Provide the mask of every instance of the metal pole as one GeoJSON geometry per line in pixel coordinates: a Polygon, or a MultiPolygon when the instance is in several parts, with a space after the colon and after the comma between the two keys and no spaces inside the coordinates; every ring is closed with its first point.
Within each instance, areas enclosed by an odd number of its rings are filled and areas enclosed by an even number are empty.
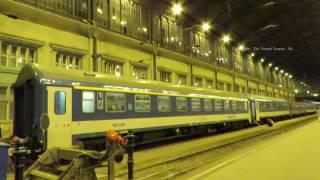
{"type": "Polygon", "coordinates": [[[115,169],[114,158],[113,154],[115,150],[115,142],[109,141],[107,145],[108,145],[108,180],[114,180],[115,176],[115,169]]]}
{"type": "Polygon", "coordinates": [[[128,168],[128,180],[133,180],[133,167],[134,163],[133,154],[135,143],[135,135],[134,135],[132,130],[129,130],[127,137],[128,141],[127,145],[128,161],[127,160],[128,168]]]}
{"type": "Polygon", "coordinates": [[[15,180],[23,180],[24,161],[24,158],[27,152],[27,151],[24,145],[25,145],[26,141],[22,139],[23,140],[18,140],[16,144],[15,145],[14,155],[15,159],[15,180]]]}

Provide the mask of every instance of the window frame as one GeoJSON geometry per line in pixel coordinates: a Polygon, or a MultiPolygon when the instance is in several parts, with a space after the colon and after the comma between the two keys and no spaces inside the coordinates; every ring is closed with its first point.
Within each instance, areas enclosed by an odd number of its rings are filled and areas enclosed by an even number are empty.
{"type": "Polygon", "coordinates": [[[201,98],[193,98],[189,99],[191,100],[191,111],[194,112],[200,112],[202,110],[201,105],[201,98]],[[195,110],[194,107],[193,103],[194,101],[192,100],[198,100],[199,102],[199,110],[195,110]]]}
{"type": "Polygon", "coordinates": [[[188,105],[188,98],[187,97],[183,97],[180,96],[176,97],[176,111],[179,112],[187,112],[189,110],[188,105]],[[185,100],[185,104],[186,110],[184,110],[178,109],[177,103],[178,104],[177,102],[179,98],[180,100],[183,99],[185,100]]]}
{"type": "Polygon", "coordinates": [[[106,92],[104,97],[105,105],[105,112],[110,113],[122,113],[127,111],[127,107],[125,106],[127,106],[127,102],[126,93],[116,92],[106,92]],[[122,94],[124,97],[124,110],[122,111],[109,111],[108,109],[107,102],[108,104],[107,95],[109,94],[122,94]]]}
{"type": "Polygon", "coordinates": [[[172,110],[171,96],[157,96],[157,112],[162,112],[160,113],[165,112],[163,113],[167,112],[171,112],[172,110]],[[159,98],[165,98],[163,97],[168,98],[168,100],[169,110],[167,111],[163,111],[159,110],[159,98]]]}
{"type": "Polygon", "coordinates": [[[134,106],[135,104],[134,109],[134,111],[138,113],[145,112],[151,112],[152,108],[151,105],[152,107],[151,99],[151,95],[145,94],[135,94],[134,99],[134,106]],[[137,98],[136,100],[137,96],[147,96],[149,97],[149,101],[142,100],[138,100],[138,102],[145,102],[143,103],[149,102],[149,107],[150,107],[149,111],[137,111],[137,98]]]}
{"type": "Polygon", "coordinates": [[[213,104],[213,100],[211,99],[203,99],[203,109],[205,112],[209,112],[213,111],[213,106],[214,108],[213,104]],[[206,108],[206,100],[207,102],[210,101],[211,106],[210,110],[206,108]]]}
{"type": "MultiPolygon", "coordinates": [[[[95,113],[96,109],[96,93],[93,91],[82,91],[81,105],[81,109],[82,113],[90,114],[91,113],[95,113]],[[91,101],[93,101],[93,111],[91,111],[85,112],[83,108],[84,97],[84,93],[92,93],[93,95],[93,99],[90,100],[91,101]]],[[[90,99],[85,99],[85,101],[89,101],[89,100],[90,99]]]]}
{"type": "Polygon", "coordinates": [[[67,102],[66,101],[67,95],[65,91],[55,91],[54,94],[54,111],[55,115],[61,116],[66,114],[67,107],[65,106],[67,106],[67,102]],[[57,112],[57,106],[59,105],[60,107],[60,103],[58,104],[57,103],[57,98],[56,100],[58,93],[60,96],[60,93],[63,93],[64,97],[64,109],[63,113],[61,112],[57,112]]]}

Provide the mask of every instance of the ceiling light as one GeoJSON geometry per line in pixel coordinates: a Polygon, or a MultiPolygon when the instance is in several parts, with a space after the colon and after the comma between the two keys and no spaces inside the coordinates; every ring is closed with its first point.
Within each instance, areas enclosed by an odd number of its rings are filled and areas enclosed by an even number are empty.
{"type": "Polygon", "coordinates": [[[255,55],[255,53],[251,53],[251,55],[249,56],[254,57],[255,55]]]}
{"type": "Polygon", "coordinates": [[[279,68],[277,67],[275,67],[276,72],[279,68]]]}
{"type": "Polygon", "coordinates": [[[229,43],[231,40],[230,36],[228,35],[224,35],[222,39],[224,43],[229,43]]]}
{"type": "Polygon", "coordinates": [[[202,31],[206,32],[210,30],[211,27],[209,23],[208,22],[204,22],[202,25],[202,31]]]}
{"type": "Polygon", "coordinates": [[[285,71],[281,70],[280,73],[283,74],[284,72],[285,71]]]}
{"type": "Polygon", "coordinates": [[[273,64],[271,63],[269,63],[269,67],[272,67],[273,64]]]}
{"type": "Polygon", "coordinates": [[[171,9],[174,15],[180,15],[182,13],[183,9],[181,4],[175,3],[177,4],[173,4],[172,9],[171,9]]]}
{"type": "Polygon", "coordinates": [[[239,51],[243,51],[245,49],[244,45],[239,45],[238,49],[239,51]]]}
{"type": "Polygon", "coordinates": [[[265,61],[263,57],[260,62],[263,63],[265,61]]]}

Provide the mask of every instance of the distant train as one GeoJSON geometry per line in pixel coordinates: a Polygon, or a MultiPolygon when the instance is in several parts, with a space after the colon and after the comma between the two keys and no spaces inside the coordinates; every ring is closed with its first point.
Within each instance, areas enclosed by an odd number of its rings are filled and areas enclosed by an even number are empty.
{"type": "Polygon", "coordinates": [[[32,65],[25,65],[14,84],[14,135],[21,137],[29,137],[30,147],[33,152],[41,152],[52,147],[62,147],[71,148],[78,145],[84,148],[92,148],[104,141],[106,131],[113,129],[125,135],[130,128],[138,137],[137,141],[148,141],[166,137],[183,136],[208,131],[215,131],[230,126],[243,127],[256,122],[262,122],[268,118],[275,120],[282,119],[289,117],[315,113],[315,107],[309,103],[290,103],[283,99],[258,96],[251,96],[194,87],[175,85],[152,81],[142,80],[126,80],[122,78],[110,77],[104,74],[92,73],[55,68],[43,68],[32,65]]]}

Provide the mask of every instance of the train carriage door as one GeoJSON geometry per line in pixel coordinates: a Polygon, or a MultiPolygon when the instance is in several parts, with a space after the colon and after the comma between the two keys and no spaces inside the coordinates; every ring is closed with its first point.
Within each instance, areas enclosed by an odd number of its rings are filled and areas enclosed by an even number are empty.
{"type": "Polygon", "coordinates": [[[253,122],[257,120],[256,117],[256,102],[254,100],[250,100],[249,102],[249,106],[251,115],[251,121],[253,122]]]}
{"type": "Polygon", "coordinates": [[[61,147],[70,148],[72,145],[72,136],[71,132],[72,116],[72,89],[63,87],[51,87],[47,87],[48,97],[48,114],[50,122],[47,132],[47,148],[57,147],[61,147]]]}

